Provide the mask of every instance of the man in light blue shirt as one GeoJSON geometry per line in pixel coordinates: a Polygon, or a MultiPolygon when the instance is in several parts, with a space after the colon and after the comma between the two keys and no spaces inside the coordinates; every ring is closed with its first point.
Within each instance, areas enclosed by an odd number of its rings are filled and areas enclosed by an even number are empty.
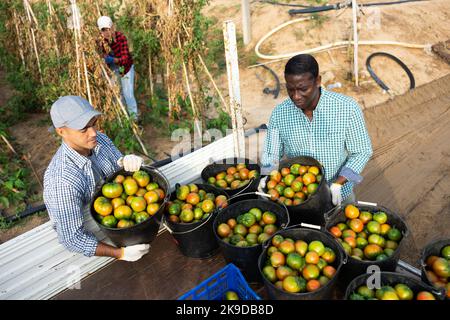
{"type": "Polygon", "coordinates": [[[334,205],[339,205],[344,201],[354,201],[353,186],[363,180],[361,173],[372,154],[372,145],[366,128],[362,111],[356,102],[351,98],[334,92],[328,91],[321,87],[321,80],[318,63],[311,55],[302,54],[292,57],[285,66],[285,74],[286,86],[289,98],[275,107],[269,121],[263,156],[261,161],[263,173],[277,167],[280,158],[284,155],[290,158],[301,156],[309,156],[315,158],[323,165],[327,182],[331,185],[332,201],[334,205]]]}
{"type": "Polygon", "coordinates": [[[52,106],[50,112],[52,121],[56,132],[63,140],[62,144],[52,159],[44,175],[44,189],[43,196],[45,204],[54,228],[58,235],[59,242],[70,251],[80,253],[86,256],[108,256],[127,261],[136,261],[149,251],[149,244],[140,244],[121,248],[117,248],[97,240],[94,234],[85,229],[84,215],[89,209],[89,204],[92,198],[96,184],[100,184],[104,178],[115,172],[122,165],[126,171],[138,171],[142,163],[142,158],[134,155],[123,156],[108,137],[95,129],[97,121],[101,113],[94,109],[85,98],[74,96],[65,96],[59,98],[52,106]]]}

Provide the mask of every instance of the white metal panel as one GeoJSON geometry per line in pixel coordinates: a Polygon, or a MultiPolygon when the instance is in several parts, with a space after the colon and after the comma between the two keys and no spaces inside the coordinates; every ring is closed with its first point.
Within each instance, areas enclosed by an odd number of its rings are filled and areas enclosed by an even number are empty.
{"type": "MultiPolygon", "coordinates": [[[[11,299],[48,299],[67,289],[73,282],[71,276],[76,270],[82,279],[110,263],[116,259],[104,257],[88,257],[67,251],[58,241],[56,232],[52,228],[51,222],[48,222],[0,245],[0,300],[11,299]]],[[[212,161],[234,156],[233,136],[229,135],[173,162],[160,169],[169,181],[172,190],[176,183],[184,184],[191,182],[199,178],[202,169],[212,161]]],[[[94,232],[99,239],[105,240],[103,234],[90,215],[86,215],[86,228],[94,232]]]]}

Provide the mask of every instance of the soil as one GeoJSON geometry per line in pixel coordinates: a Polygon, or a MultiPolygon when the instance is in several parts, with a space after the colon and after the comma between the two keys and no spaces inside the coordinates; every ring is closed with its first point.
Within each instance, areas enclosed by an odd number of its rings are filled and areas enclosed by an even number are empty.
{"type": "MultiPolygon", "coordinates": [[[[356,98],[364,110],[375,153],[364,172],[365,181],[356,189],[358,199],[378,203],[398,212],[407,220],[411,233],[409,240],[412,254],[406,256],[407,261],[414,264],[418,249],[435,236],[450,237],[450,218],[449,150],[450,131],[448,125],[450,114],[449,79],[434,84],[433,81],[450,74],[450,65],[431,50],[427,50],[388,46],[359,46],[359,88],[353,84],[351,75],[353,54],[351,48],[343,48],[316,54],[324,86],[338,82],[343,86],[334,90],[356,98]],[[388,52],[400,58],[410,69],[414,75],[417,87],[428,84],[418,95],[414,92],[392,102],[388,102],[392,97],[382,91],[370,77],[365,67],[365,61],[370,54],[379,51],[388,52]]],[[[254,56],[254,48],[259,39],[278,25],[301,16],[290,17],[287,11],[291,8],[251,1],[252,42],[239,52],[240,66],[240,84],[243,112],[247,120],[245,128],[252,128],[267,122],[273,107],[287,97],[284,87],[283,70],[286,59],[266,65],[274,70],[281,82],[281,89],[278,98],[262,93],[265,87],[274,88],[275,82],[270,73],[262,68],[247,68],[257,62],[271,62],[254,56]]],[[[399,5],[379,7],[380,25],[371,28],[367,17],[374,17],[373,9],[364,7],[360,25],[359,40],[390,40],[420,44],[434,44],[448,40],[450,33],[450,2],[446,0],[435,0],[421,3],[416,2],[399,5]]],[[[294,24],[278,32],[266,41],[260,51],[266,54],[278,54],[298,51],[341,40],[348,40],[351,35],[351,9],[323,13],[316,23],[294,24]]],[[[25,121],[11,127],[10,133],[14,138],[13,143],[25,154],[31,154],[31,161],[41,178],[59,143],[55,136],[48,132],[49,118],[43,114],[33,114],[25,121]]],[[[409,89],[408,78],[398,65],[384,58],[375,58],[372,65],[378,76],[399,96],[409,89]]],[[[223,20],[232,19],[235,23],[239,35],[242,29],[240,6],[241,0],[212,0],[204,11],[206,15],[216,18],[216,26],[222,28],[223,20]]],[[[145,126],[144,138],[151,146],[155,160],[164,159],[176,143],[158,133],[158,128],[145,126]]],[[[0,242],[5,241],[39,224],[31,223],[0,231],[0,242]]],[[[226,73],[215,79],[227,101],[228,91],[226,73]]],[[[0,82],[0,103],[5,103],[12,92],[4,83],[0,82]]],[[[373,0],[362,0],[357,3],[369,3],[373,0]]],[[[376,2],[387,2],[391,0],[379,0],[376,2]]],[[[0,72],[0,81],[5,77],[0,72]]]]}

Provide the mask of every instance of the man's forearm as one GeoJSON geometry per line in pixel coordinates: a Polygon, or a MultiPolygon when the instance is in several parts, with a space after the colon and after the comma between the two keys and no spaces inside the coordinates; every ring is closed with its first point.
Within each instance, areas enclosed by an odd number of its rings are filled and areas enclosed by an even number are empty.
{"type": "Polygon", "coordinates": [[[113,257],[118,259],[121,258],[122,254],[122,248],[117,248],[109,245],[102,242],[98,242],[98,244],[95,253],[96,256],[102,256],[113,257]]]}

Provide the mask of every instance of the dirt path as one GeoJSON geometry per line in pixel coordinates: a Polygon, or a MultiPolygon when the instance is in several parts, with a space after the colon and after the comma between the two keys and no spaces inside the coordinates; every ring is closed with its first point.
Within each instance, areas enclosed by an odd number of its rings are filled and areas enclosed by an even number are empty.
{"type": "Polygon", "coordinates": [[[400,97],[393,101],[365,111],[366,120],[374,148],[374,154],[365,170],[363,183],[356,189],[358,200],[378,203],[399,213],[405,220],[409,227],[411,234],[401,256],[413,264],[417,264],[420,249],[427,243],[439,237],[450,238],[450,146],[450,132],[448,124],[450,120],[450,75],[440,79],[418,88],[410,94],[400,97]]]}
{"type": "MultiPolygon", "coordinates": [[[[251,12],[252,40],[243,53],[239,51],[240,67],[241,97],[244,113],[248,120],[245,128],[252,128],[267,122],[273,108],[287,97],[284,87],[283,71],[287,60],[277,61],[260,59],[255,56],[254,49],[258,41],[271,30],[285,22],[307,16],[303,15],[290,16],[287,11],[292,8],[251,1],[251,12]],[[274,88],[275,82],[269,72],[259,67],[250,69],[245,63],[250,60],[261,62],[271,62],[268,66],[274,70],[280,80],[282,89],[278,98],[262,93],[265,87],[274,88]]],[[[384,94],[366,70],[365,63],[370,54],[381,51],[393,54],[404,62],[413,73],[417,87],[450,73],[450,65],[428,50],[414,49],[392,46],[359,46],[359,65],[360,87],[356,88],[349,75],[352,70],[352,51],[342,48],[320,53],[314,55],[319,63],[324,85],[340,82],[343,88],[333,90],[354,97],[364,109],[374,106],[389,100],[389,95],[384,94]]],[[[365,8],[359,22],[359,40],[387,40],[418,44],[433,44],[450,38],[450,26],[447,22],[450,17],[450,1],[444,0],[427,1],[365,8]]],[[[260,50],[264,54],[274,55],[299,51],[338,41],[347,40],[352,36],[352,10],[348,8],[320,13],[321,18],[316,22],[304,22],[292,24],[274,34],[264,42],[260,50]]],[[[408,91],[409,83],[407,76],[395,62],[382,57],[375,57],[372,63],[373,68],[379,77],[393,90],[398,94],[408,91]]],[[[237,32],[242,34],[242,20],[240,8],[241,0],[212,0],[204,12],[217,20],[217,27],[222,28],[223,21],[232,20],[236,25],[237,32]]],[[[222,93],[228,94],[227,79],[225,77],[217,82],[222,85],[222,93]]],[[[358,4],[378,2],[387,2],[391,0],[359,0],[358,4]]],[[[329,0],[330,4],[343,2],[340,0],[329,0]]],[[[306,1],[297,1],[296,3],[310,3],[306,1]]]]}

